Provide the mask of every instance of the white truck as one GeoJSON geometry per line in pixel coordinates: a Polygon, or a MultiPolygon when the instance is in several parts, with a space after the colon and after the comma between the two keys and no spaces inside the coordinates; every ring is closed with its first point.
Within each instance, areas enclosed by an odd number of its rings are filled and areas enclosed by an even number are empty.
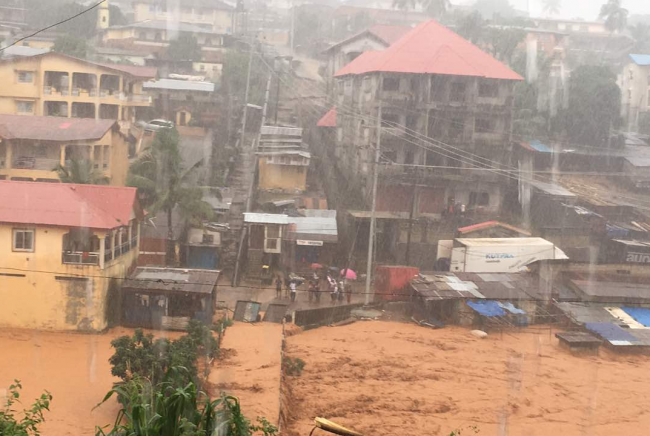
{"type": "Polygon", "coordinates": [[[530,263],[540,260],[568,260],[566,254],[552,243],[542,238],[531,237],[527,238],[458,238],[452,241],[439,241],[437,258],[450,258],[450,272],[501,273],[511,273],[524,271],[530,263]]]}

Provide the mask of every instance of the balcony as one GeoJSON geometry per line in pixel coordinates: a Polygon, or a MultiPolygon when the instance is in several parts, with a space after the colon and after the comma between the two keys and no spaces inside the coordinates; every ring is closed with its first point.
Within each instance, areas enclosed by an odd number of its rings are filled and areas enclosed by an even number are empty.
{"type": "Polygon", "coordinates": [[[59,158],[46,158],[40,157],[22,156],[18,156],[13,159],[12,164],[12,168],[15,169],[42,170],[40,171],[54,171],[55,167],[59,164],[60,160],[59,158]]]}
{"type": "Polygon", "coordinates": [[[94,252],[62,252],[62,260],[63,264],[76,265],[89,265],[98,266],[100,263],[100,253],[94,252]]]}
{"type": "Polygon", "coordinates": [[[143,103],[150,104],[152,101],[152,97],[147,95],[139,94],[131,94],[129,95],[128,95],[124,98],[127,102],[132,103],[143,103]]]}

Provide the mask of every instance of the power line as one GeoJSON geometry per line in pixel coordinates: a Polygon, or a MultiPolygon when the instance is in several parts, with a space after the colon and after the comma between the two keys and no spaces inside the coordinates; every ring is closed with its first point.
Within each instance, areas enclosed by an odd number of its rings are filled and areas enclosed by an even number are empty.
{"type": "Polygon", "coordinates": [[[63,20],[41,29],[31,34],[21,38],[10,44],[4,47],[0,48],[0,52],[1,52],[11,47],[16,45],[21,42],[36,35],[52,28],[70,21],[98,7],[102,4],[108,0],[103,0],[82,11],[68,18],[63,20]]]}

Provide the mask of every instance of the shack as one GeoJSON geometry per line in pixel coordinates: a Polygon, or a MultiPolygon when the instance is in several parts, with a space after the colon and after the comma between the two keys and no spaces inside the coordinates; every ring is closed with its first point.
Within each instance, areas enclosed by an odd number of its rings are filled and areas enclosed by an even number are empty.
{"type": "Polygon", "coordinates": [[[170,330],[184,330],[191,319],[196,319],[209,324],[212,320],[220,271],[210,270],[142,267],[136,269],[132,275],[125,281],[121,291],[122,325],[129,327],[146,328],[170,330]]]}
{"type": "Polygon", "coordinates": [[[284,266],[294,271],[301,271],[309,268],[311,263],[331,264],[334,258],[338,240],[338,232],[336,216],[336,210],[303,210],[304,216],[288,218],[289,226],[284,242],[286,247],[285,253],[284,266]]]}

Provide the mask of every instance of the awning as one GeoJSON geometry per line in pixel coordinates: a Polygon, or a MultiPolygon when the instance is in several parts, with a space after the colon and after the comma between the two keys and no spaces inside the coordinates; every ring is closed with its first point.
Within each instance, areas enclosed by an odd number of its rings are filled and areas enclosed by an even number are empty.
{"type": "Polygon", "coordinates": [[[483,316],[490,317],[494,317],[505,316],[506,313],[502,307],[495,301],[489,300],[484,301],[468,301],[467,304],[469,306],[478,313],[483,316]]]}

